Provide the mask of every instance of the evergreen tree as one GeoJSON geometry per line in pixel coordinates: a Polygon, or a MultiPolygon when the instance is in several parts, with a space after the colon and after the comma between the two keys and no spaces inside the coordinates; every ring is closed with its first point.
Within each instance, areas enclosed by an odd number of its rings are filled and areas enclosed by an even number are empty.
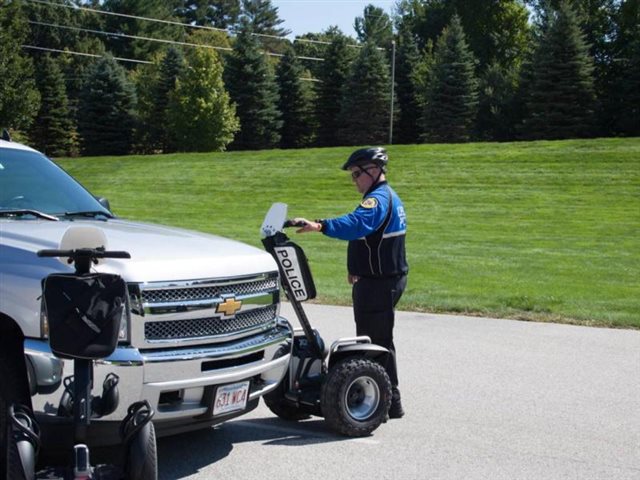
{"type": "Polygon", "coordinates": [[[302,59],[303,64],[309,72],[312,78],[317,79],[321,77],[327,63],[330,59],[326,58],[329,45],[335,38],[342,37],[349,44],[356,45],[355,39],[345,36],[337,26],[332,26],[320,33],[307,33],[296,37],[296,39],[293,43],[293,47],[298,57],[308,57],[308,59],[302,59]],[[320,61],[311,59],[321,59],[320,61]]]}
{"type": "Polygon", "coordinates": [[[616,38],[619,32],[616,32],[616,13],[627,4],[637,2],[637,0],[622,2],[618,0],[530,0],[534,13],[534,23],[545,32],[563,1],[567,2],[576,15],[577,21],[585,41],[589,47],[589,54],[592,59],[593,67],[592,73],[594,90],[597,101],[595,105],[595,128],[594,133],[598,135],[611,133],[618,115],[618,106],[615,102],[618,95],[618,79],[622,73],[616,59],[616,38]]]}
{"type": "Polygon", "coordinates": [[[480,81],[478,114],[477,119],[477,131],[480,139],[495,141],[513,140],[516,135],[515,126],[517,122],[515,115],[515,100],[518,76],[515,68],[507,69],[495,62],[486,69],[480,81]]]}
{"type": "Polygon", "coordinates": [[[271,52],[283,53],[288,43],[287,41],[283,41],[290,31],[279,26],[285,21],[278,17],[278,7],[273,6],[270,0],[242,0],[242,13],[238,27],[240,29],[249,29],[258,39],[264,50],[271,52]],[[273,36],[282,38],[271,38],[273,36]]]}
{"type": "Polygon", "coordinates": [[[36,83],[41,96],[41,103],[37,118],[29,132],[30,142],[36,148],[51,156],[70,156],[77,152],[76,132],[70,114],[64,78],[58,63],[47,54],[38,59],[40,64],[37,69],[36,83]]]}
{"type": "Polygon", "coordinates": [[[478,85],[474,72],[474,59],[467,46],[463,29],[459,17],[455,14],[450,24],[443,32],[436,45],[434,62],[430,85],[426,94],[426,103],[422,117],[423,131],[422,139],[431,142],[459,142],[468,141],[471,136],[478,103],[478,85]]]}
{"type": "Polygon", "coordinates": [[[242,0],[242,23],[241,28],[245,28],[248,26],[252,33],[263,34],[285,37],[291,32],[279,26],[285,21],[278,17],[278,7],[272,5],[271,0],[242,0]]]}
{"type": "Polygon", "coordinates": [[[458,15],[464,30],[468,46],[478,61],[475,68],[480,74],[490,65],[496,63],[504,67],[516,67],[520,65],[529,45],[530,27],[528,21],[528,11],[521,0],[480,1],[476,0],[399,0],[397,9],[405,20],[410,19],[420,48],[424,48],[429,40],[436,43],[444,28],[450,23],[453,16],[458,15]]]}
{"type": "Polygon", "coordinates": [[[134,87],[127,78],[125,70],[112,57],[108,56],[100,59],[95,63],[88,73],[86,84],[81,93],[78,115],[78,130],[81,137],[84,153],[88,155],[121,155],[129,153],[131,149],[135,122],[134,113],[136,100],[134,87]]]}
{"type": "Polygon", "coordinates": [[[137,100],[136,105],[138,124],[139,128],[135,129],[134,134],[134,151],[140,153],[158,153],[161,149],[158,130],[155,115],[157,114],[156,105],[155,91],[159,82],[159,76],[160,66],[164,56],[158,53],[153,56],[152,63],[148,64],[139,64],[131,74],[131,78],[135,86],[137,100]]]}
{"type": "Polygon", "coordinates": [[[632,41],[627,51],[629,56],[624,62],[622,69],[622,74],[617,83],[623,103],[620,104],[620,108],[615,126],[617,131],[624,135],[633,136],[640,136],[640,30],[638,38],[632,41]]]}
{"type": "Polygon", "coordinates": [[[33,62],[23,51],[22,46],[27,36],[28,27],[26,17],[22,9],[21,2],[0,0],[0,128],[24,129],[29,127],[38,110],[40,102],[40,96],[35,84],[33,62]]]}
{"type": "Polygon", "coordinates": [[[176,15],[188,24],[191,25],[210,26],[216,28],[227,29],[233,26],[237,23],[240,12],[240,0],[181,0],[176,10],[176,15]]]}
{"type": "Polygon", "coordinates": [[[341,103],[340,123],[343,127],[340,133],[340,138],[343,144],[350,145],[379,144],[387,142],[388,138],[390,114],[390,86],[389,66],[383,53],[372,43],[366,43],[353,64],[343,91],[343,99],[341,103]]]}
{"type": "Polygon", "coordinates": [[[399,118],[394,131],[394,143],[417,143],[420,131],[416,120],[420,115],[420,106],[418,94],[418,86],[416,81],[417,69],[420,64],[420,55],[412,31],[406,23],[400,26],[398,38],[395,76],[396,84],[396,89],[399,111],[399,118]]]}
{"type": "MultiPolygon", "coordinates": [[[[173,135],[168,130],[169,124],[168,111],[169,99],[176,86],[176,81],[181,75],[184,69],[184,59],[181,52],[172,46],[167,51],[160,66],[158,83],[154,89],[154,109],[155,113],[152,127],[157,134],[157,138],[164,153],[176,151],[177,146],[173,143],[173,135]]],[[[218,88],[224,88],[216,86],[218,88]]]]}
{"type": "Polygon", "coordinates": [[[552,15],[547,29],[539,40],[533,62],[533,74],[530,90],[527,96],[527,116],[522,127],[524,139],[559,139],[589,136],[593,131],[595,94],[592,74],[593,64],[575,13],[567,3],[562,3],[559,10],[552,15]]]}
{"type": "MultiPolygon", "coordinates": [[[[28,6],[25,10],[31,23],[29,29],[27,40],[28,45],[37,46],[60,50],[67,48],[74,50],[75,45],[79,42],[83,34],[81,31],[74,29],[74,27],[88,28],[77,22],[78,17],[74,11],[70,8],[57,8],[47,4],[42,4],[33,2],[28,2],[28,6]],[[68,26],[73,28],[55,28],[50,25],[55,25],[68,26]]],[[[59,4],[69,7],[74,6],[70,0],[61,0],[59,4]]],[[[33,55],[38,56],[40,52],[34,50],[33,55]]]]}
{"type": "Polygon", "coordinates": [[[607,87],[603,102],[604,112],[598,115],[610,127],[606,132],[618,135],[638,135],[640,120],[638,111],[640,82],[639,78],[640,74],[640,0],[628,0],[621,4],[615,16],[616,31],[614,37],[614,50],[613,59],[607,70],[607,87]]]}
{"type": "Polygon", "coordinates": [[[278,88],[269,64],[260,49],[256,38],[252,36],[247,26],[243,26],[236,39],[232,54],[228,57],[225,72],[225,81],[232,100],[237,105],[237,112],[240,122],[240,130],[230,146],[235,149],[266,149],[275,147],[280,142],[281,115],[277,108],[278,102],[278,88]]]}
{"type": "Polygon", "coordinates": [[[310,92],[306,82],[301,79],[303,70],[291,46],[278,64],[277,79],[279,87],[279,109],[282,114],[282,127],[280,144],[281,148],[300,148],[309,146],[312,138],[312,112],[310,92]]]}
{"type": "Polygon", "coordinates": [[[143,65],[137,81],[138,111],[140,122],[144,127],[138,130],[138,141],[140,145],[139,150],[147,152],[152,152],[160,150],[166,153],[177,151],[170,131],[167,112],[170,94],[174,91],[177,79],[184,67],[184,59],[182,54],[179,50],[172,46],[151,65],[143,65]]]}
{"type": "Polygon", "coordinates": [[[338,145],[337,141],[341,127],[339,121],[342,99],[342,90],[348,75],[353,53],[355,49],[348,47],[348,42],[344,36],[338,36],[332,40],[331,44],[327,48],[324,58],[323,67],[318,76],[320,81],[317,85],[316,117],[318,122],[318,128],[317,145],[322,146],[331,146],[338,145]]]}
{"type": "Polygon", "coordinates": [[[179,20],[174,16],[174,10],[171,3],[164,0],[103,0],[101,7],[104,11],[127,15],[126,17],[111,15],[104,15],[104,31],[116,34],[104,37],[108,50],[113,56],[142,60],[151,60],[153,55],[166,47],[162,43],[149,41],[139,38],[129,38],[123,37],[118,34],[150,38],[155,38],[167,40],[182,40],[184,36],[184,27],[175,24],[147,21],[141,17],[168,20],[179,20]]]}
{"type": "Polygon", "coordinates": [[[365,7],[362,17],[356,17],[354,24],[354,28],[356,32],[358,40],[362,43],[370,42],[380,47],[389,48],[393,39],[392,22],[388,14],[386,14],[382,8],[370,4],[365,7]]]}
{"type": "MultiPolygon", "coordinates": [[[[432,41],[428,41],[425,47],[420,54],[419,60],[415,67],[414,78],[414,82],[416,86],[416,93],[420,110],[420,114],[415,118],[418,119],[423,115],[424,108],[427,103],[427,97],[430,86],[432,83],[432,77],[434,68],[435,60],[434,46],[432,41]]],[[[420,131],[422,131],[422,127],[419,122],[417,122],[420,131]]]]}
{"type": "Polygon", "coordinates": [[[218,54],[212,49],[190,49],[186,55],[186,68],[179,69],[174,91],[170,91],[170,100],[168,108],[169,128],[178,151],[205,151],[224,150],[231,141],[239,126],[234,107],[231,103],[222,78],[223,67],[218,54]]]}

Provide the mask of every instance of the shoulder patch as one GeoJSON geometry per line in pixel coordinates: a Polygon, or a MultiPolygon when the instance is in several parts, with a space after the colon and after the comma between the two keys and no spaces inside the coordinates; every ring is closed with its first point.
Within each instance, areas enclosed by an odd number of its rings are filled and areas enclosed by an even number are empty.
{"type": "Polygon", "coordinates": [[[361,206],[366,209],[371,209],[377,207],[378,203],[377,199],[373,197],[368,197],[363,200],[360,205],[361,206]]]}

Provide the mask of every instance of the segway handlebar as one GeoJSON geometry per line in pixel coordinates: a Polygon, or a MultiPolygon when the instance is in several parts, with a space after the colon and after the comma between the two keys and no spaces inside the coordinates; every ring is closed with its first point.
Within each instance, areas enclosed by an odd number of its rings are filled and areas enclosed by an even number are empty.
{"type": "Polygon", "coordinates": [[[69,250],[47,249],[38,251],[37,254],[40,257],[68,257],[67,263],[71,264],[75,264],[76,273],[81,274],[89,273],[91,264],[98,264],[99,259],[108,258],[121,258],[126,259],[131,258],[130,254],[125,251],[107,251],[102,247],[97,248],[81,248],[69,250]]]}
{"type": "Polygon", "coordinates": [[[303,221],[296,221],[292,219],[288,219],[283,223],[283,228],[299,227],[303,227],[307,224],[303,221]]]}
{"type": "Polygon", "coordinates": [[[81,249],[69,250],[64,250],[50,249],[40,250],[36,253],[38,257],[68,257],[74,259],[81,257],[89,257],[97,259],[102,258],[123,258],[128,259],[132,257],[127,251],[107,251],[99,248],[95,249],[89,248],[79,248],[81,249]]]}

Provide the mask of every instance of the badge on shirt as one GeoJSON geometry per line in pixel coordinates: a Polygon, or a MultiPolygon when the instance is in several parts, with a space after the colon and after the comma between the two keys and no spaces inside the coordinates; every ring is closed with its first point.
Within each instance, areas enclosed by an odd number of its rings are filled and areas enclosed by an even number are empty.
{"type": "Polygon", "coordinates": [[[370,209],[375,208],[378,204],[378,202],[376,198],[372,197],[368,197],[363,200],[360,205],[364,208],[366,209],[370,209]]]}

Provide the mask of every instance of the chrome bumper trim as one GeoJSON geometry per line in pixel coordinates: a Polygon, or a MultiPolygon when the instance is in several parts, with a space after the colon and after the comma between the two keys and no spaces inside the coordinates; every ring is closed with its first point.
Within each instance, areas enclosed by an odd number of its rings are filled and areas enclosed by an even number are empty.
{"type": "Polygon", "coordinates": [[[290,331],[276,326],[274,329],[268,331],[247,339],[214,346],[199,347],[192,347],[185,349],[178,349],[154,351],[142,351],[142,357],[145,363],[167,362],[184,361],[198,359],[216,359],[240,356],[248,354],[262,349],[268,346],[278,343],[290,336],[290,331]]]}

